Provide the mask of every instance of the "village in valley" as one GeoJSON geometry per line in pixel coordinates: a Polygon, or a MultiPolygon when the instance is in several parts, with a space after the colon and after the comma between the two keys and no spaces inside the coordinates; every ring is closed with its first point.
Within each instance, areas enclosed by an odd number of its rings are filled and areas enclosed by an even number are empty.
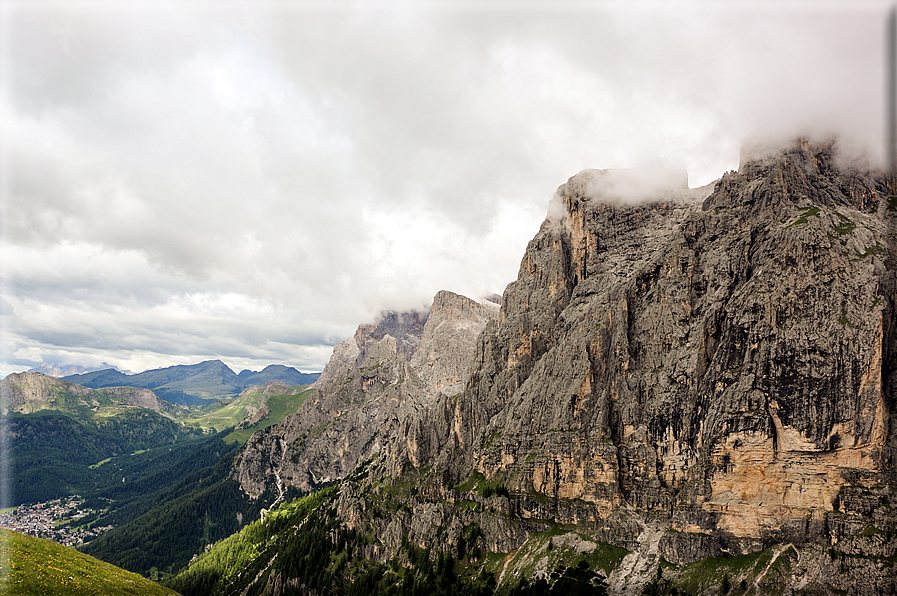
{"type": "Polygon", "coordinates": [[[73,526],[73,523],[89,514],[93,510],[83,507],[79,496],[71,496],[46,502],[19,506],[11,511],[0,514],[0,526],[25,534],[54,541],[67,546],[75,546],[90,540],[111,529],[112,526],[97,527],[89,529],[73,526]]]}

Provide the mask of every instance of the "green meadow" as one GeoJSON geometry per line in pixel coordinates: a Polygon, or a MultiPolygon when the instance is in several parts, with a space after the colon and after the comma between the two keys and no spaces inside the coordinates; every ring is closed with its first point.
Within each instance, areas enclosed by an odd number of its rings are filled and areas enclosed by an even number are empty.
{"type": "Polygon", "coordinates": [[[91,595],[102,596],[121,595],[174,596],[176,593],[137,574],[129,572],[54,542],[24,535],[4,528],[0,528],[0,592],[13,596],[38,596],[91,595]]]}

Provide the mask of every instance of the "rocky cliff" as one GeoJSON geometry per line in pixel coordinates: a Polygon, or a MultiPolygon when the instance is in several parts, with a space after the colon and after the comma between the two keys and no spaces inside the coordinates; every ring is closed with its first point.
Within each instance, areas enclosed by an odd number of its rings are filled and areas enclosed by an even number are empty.
{"type": "Polygon", "coordinates": [[[316,390],[298,411],[279,424],[253,434],[234,464],[233,476],[248,494],[257,497],[268,489],[280,495],[289,486],[305,491],[346,476],[360,462],[378,453],[397,433],[401,422],[413,413],[426,408],[443,392],[458,392],[473,356],[476,339],[488,321],[498,316],[498,307],[490,302],[485,305],[444,290],[437,294],[429,312],[384,313],[375,325],[360,325],[354,337],[337,345],[330,361],[314,386],[316,390]]]}
{"type": "Polygon", "coordinates": [[[699,208],[664,196],[630,208],[609,201],[592,187],[609,173],[585,171],[560,188],[555,199],[563,204],[563,218],[547,222],[526,253],[518,281],[507,289],[501,327],[481,339],[477,371],[458,405],[449,443],[466,448],[464,462],[489,477],[502,471],[514,489],[588,501],[608,513],[624,502],[644,511],[671,512],[674,529],[722,529],[737,537],[807,539],[821,532],[848,470],[875,473],[887,468],[891,458],[889,374],[892,356],[889,338],[894,285],[884,190],[874,180],[833,170],[830,146],[802,146],[773,159],[751,163],[723,178],[699,208]]]}
{"type": "Polygon", "coordinates": [[[745,556],[774,547],[771,566],[787,551],[789,574],[753,574],[749,579],[773,593],[799,588],[881,594],[897,592],[894,492],[895,279],[893,212],[897,206],[895,177],[839,168],[835,144],[802,142],[748,161],[704,193],[666,184],[633,188],[630,175],[598,170],[582,171],[557,190],[544,225],[526,249],[517,280],[506,289],[499,321],[488,326],[478,340],[471,376],[458,399],[442,399],[407,423],[368,481],[343,486],[340,514],[353,526],[380,528],[384,553],[395,552],[399,535],[433,547],[446,537],[454,545],[463,527],[476,522],[484,548],[505,553],[523,550],[535,535],[558,524],[631,551],[622,565],[607,576],[614,592],[635,594],[650,581],[674,581],[674,567],[709,557],[745,556]],[[403,501],[414,514],[378,522],[365,513],[375,499],[369,491],[385,478],[415,484],[403,501]],[[456,505],[472,501],[487,509],[474,516],[456,505]],[[504,499],[483,499],[485,485],[504,494],[504,499]]]}
{"type": "MultiPolygon", "coordinates": [[[[542,227],[528,246],[516,280],[504,292],[496,319],[455,295],[438,295],[428,317],[390,318],[381,325],[360,327],[354,339],[338,345],[314,395],[299,414],[251,438],[233,473],[249,494],[290,485],[307,488],[342,476],[313,518],[341,535],[327,548],[364,565],[389,565],[380,585],[390,589],[421,561],[417,548],[450,554],[469,593],[548,593],[574,575],[594,587],[605,581],[611,594],[897,594],[897,500],[895,407],[895,223],[897,177],[844,165],[833,142],[800,141],[784,149],[747,155],[737,172],[729,172],[710,188],[689,190],[681,174],[586,169],[557,189],[542,227]]],[[[314,580],[279,571],[246,580],[265,583],[264,593],[279,594],[287,584],[316,594],[314,580]]]]}

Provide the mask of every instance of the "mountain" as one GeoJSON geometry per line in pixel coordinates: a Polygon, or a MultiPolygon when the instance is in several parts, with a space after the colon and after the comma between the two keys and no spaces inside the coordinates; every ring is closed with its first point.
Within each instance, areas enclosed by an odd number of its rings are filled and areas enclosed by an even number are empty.
{"type": "Polygon", "coordinates": [[[233,432],[228,435],[225,440],[243,443],[256,431],[264,429],[279,423],[288,415],[296,413],[308,397],[314,391],[306,385],[297,385],[289,386],[280,381],[271,381],[264,385],[257,385],[244,390],[236,400],[218,411],[218,415],[234,408],[245,413],[233,432]]]}
{"type": "Polygon", "coordinates": [[[64,380],[92,388],[101,388],[117,386],[127,386],[151,389],[164,399],[173,403],[193,405],[208,404],[208,399],[235,396],[247,387],[264,384],[270,381],[279,380],[291,384],[304,384],[313,383],[317,378],[317,373],[302,373],[294,368],[280,365],[271,365],[257,373],[246,370],[237,375],[229,367],[219,360],[212,360],[193,365],[180,365],[129,375],[124,374],[112,369],[64,377],[64,380]]]}
{"type": "Polygon", "coordinates": [[[288,385],[298,385],[311,384],[315,382],[319,376],[319,373],[302,373],[292,367],[288,367],[283,365],[268,365],[262,371],[256,372],[245,370],[241,371],[237,376],[239,380],[238,386],[244,389],[249,387],[261,385],[275,381],[284,383],[288,385]]]}
{"type": "Polygon", "coordinates": [[[296,413],[285,418],[281,423],[254,434],[236,460],[233,475],[247,493],[254,496],[267,491],[293,487],[307,492],[346,475],[359,463],[377,453],[397,432],[401,422],[418,409],[426,407],[444,391],[456,393],[472,356],[476,338],[488,322],[498,317],[498,307],[491,303],[481,304],[459,295],[444,291],[437,294],[429,312],[384,313],[375,325],[360,325],[354,337],[335,346],[333,356],[314,386],[315,390],[296,413]]]}
{"type": "Polygon", "coordinates": [[[3,415],[10,412],[21,413],[31,413],[43,410],[52,410],[81,417],[106,416],[120,411],[124,408],[136,407],[152,410],[172,419],[186,409],[182,406],[176,406],[160,399],[150,390],[131,387],[110,387],[102,389],[91,389],[63,380],[47,376],[40,373],[12,373],[0,381],[0,392],[3,415]]]}
{"type": "Polygon", "coordinates": [[[59,378],[72,375],[111,369],[116,368],[109,365],[104,362],[102,366],[98,367],[85,367],[78,365],[50,364],[46,363],[42,363],[37,367],[30,369],[24,372],[37,372],[49,376],[59,378]]]}
{"type": "Polygon", "coordinates": [[[460,394],[448,396],[432,389],[410,394],[397,389],[420,375],[402,364],[414,360],[389,333],[369,342],[369,329],[334,351],[333,366],[303,409],[321,408],[320,426],[257,432],[234,461],[243,490],[343,478],[303,517],[282,530],[261,521],[277,549],[210,551],[203,573],[207,593],[236,594],[249,586],[276,595],[291,589],[322,594],[344,581],[369,587],[367,593],[393,593],[400,586],[437,593],[549,593],[567,590],[570,581],[615,594],[664,593],[744,593],[897,594],[897,476],[895,470],[895,229],[897,177],[858,169],[839,157],[836,143],[802,140],[782,149],[749,156],[710,189],[688,190],[675,175],[583,170],[556,191],[544,224],[523,255],[517,280],[504,292],[500,316],[479,333],[460,394]],[[372,417],[383,410],[399,414],[376,422],[382,433],[362,433],[337,398],[366,405],[372,417]],[[306,446],[334,428],[338,454],[360,453],[333,466],[332,447],[318,461],[306,446]],[[227,553],[241,552],[248,574],[222,582],[225,570],[208,561],[224,561],[227,553]],[[297,563],[315,558],[342,563],[310,569],[297,563]],[[319,539],[311,545],[296,528],[300,524],[319,539]]]}
{"type": "MultiPolygon", "coordinates": [[[[889,504],[895,489],[893,450],[894,298],[893,219],[897,179],[841,168],[834,144],[803,141],[786,150],[745,162],[738,172],[727,173],[703,202],[681,190],[660,194],[633,205],[614,197],[615,173],[584,170],[555,193],[553,214],[527,248],[517,280],[505,290],[501,324],[481,335],[474,370],[462,396],[436,417],[452,424],[409,426],[409,437],[420,447],[413,454],[398,442],[388,469],[398,475],[412,466],[442,469],[430,491],[446,497],[473,472],[508,491],[511,510],[523,520],[540,518],[589,528],[589,535],[632,551],[631,565],[609,578],[612,586],[645,584],[660,572],[659,560],[683,566],[705,558],[749,554],[774,545],[793,545],[796,554],[789,564],[796,579],[779,578],[776,590],[801,582],[824,589],[897,590],[894,574],[874,571],[879,558],[894,555],[894,541],[872,542],[861,533],[897,530],[897,513],[889,504]],[[851,556],[850,563],[832,570],[831,560],[851,556]]],[[[526,523],[512,522],[485,537],[491,548],[518,549],[527,543],[526,523]]]]}
{"type": "Polygon", "coordinates": [[[13,595],[46,594],[122,594],[154,596],[177,595],[173,591],[134,573],[128,572],[77,551],[50,541],[23,535],[0,527],[0,582],[4,593],[13,595]]]}

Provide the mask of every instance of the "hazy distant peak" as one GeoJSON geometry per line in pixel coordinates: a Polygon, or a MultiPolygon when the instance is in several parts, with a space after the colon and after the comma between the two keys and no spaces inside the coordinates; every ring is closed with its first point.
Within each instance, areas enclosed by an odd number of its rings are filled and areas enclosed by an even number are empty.
{"type": "Polygon", "coordinates": [[[71,375],[80,374],[105,370],[115,370],[127,374],[126,371],[121,371],[115,367],[104,362],[101,366],[95,367],[87,367],[76,365],[42,363],[38,366],[23,372],[32,373],[40,373],[51,377],[60,378],[71,375]]]}

